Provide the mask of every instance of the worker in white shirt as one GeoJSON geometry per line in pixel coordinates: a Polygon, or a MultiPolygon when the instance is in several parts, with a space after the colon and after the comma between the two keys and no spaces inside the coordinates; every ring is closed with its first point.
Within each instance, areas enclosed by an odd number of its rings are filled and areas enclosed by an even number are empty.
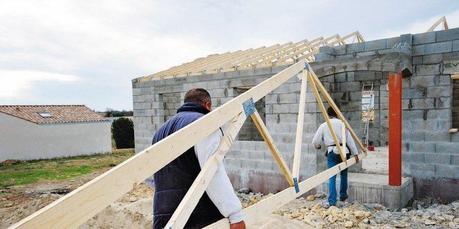
{"type": "MultiPolygon", "coordinates": [[[[219,129],[174,160],[154,174],[154,178],[155,192],[154,196],[153,227],[155,229],[163,228],[167,223],[210,156],[215,153],[220,143],[224,132],[219,129]]],[[[187,222],[184,228],[201,228],[225,217],[229,219],[231,229],[245,229],[245,224],[243,220],[242,206],[234,191],[233,187],[227,175],[223,163],[218,168],[214,176],[187,222]]],[[[184,104],[177,110],[177,114],[164,123],[155,133],[152,142],[154,144],[193,122],[211,111],[212,104],[210,95],[205,89],[199,88],[189,90],[185,95],[184,104]]],[[[175,144],[182,144],[178,142],[175,144]]]]}
{"type": "MultiPolygon", "coordinates": [[[[326,122],[323,122],[319,127],[313,138],[312,143],[316,149],[321,149],[322,144],[326,145],[325,146],[325,155],[327,158],[327,163],[328,169],[342,162],[342,160],[339,154],[339,150],[336,145],[330,132],[326,122]]],[[[327,113],[330,118],[331,125],[341,145],[342,135],[342,130],[344,123],[338,119],[335,111],[330,107],[327,109],[327,113]]],[[[348,197],[347,191],[348,185],[348,173],[347,169],[340,172],[340,176],[341,180],[340,185],[340,200],[345,201],[348,197]]],[[[329,179],[329,187],[328,206],[336,206],[337,201],[336,182],[336,175],[329,179]]],[[[346,153],[346,158],[349,159],[351,154],[356,155],[358,154],[358,150],[353,139],[350,134],[349,130],[346,130],[346,145],[345,149],[346,153]]],[[[355,157],[357,161],[358,163],[358,157],[355,157]]]]}

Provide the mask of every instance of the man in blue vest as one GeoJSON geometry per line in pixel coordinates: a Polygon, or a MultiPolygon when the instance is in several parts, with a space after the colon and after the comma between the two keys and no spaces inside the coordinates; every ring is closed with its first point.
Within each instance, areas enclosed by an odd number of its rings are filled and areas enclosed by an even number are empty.
{"type": "MultiPolygon", "coordinates": [[[[223,134],[222,130],[218,130],[200,142],[154,174],[155,192],[154,197],[153,228],[158,229],[163,228],[167,223],[204,165],[209,157],[215,152],[219,145],[223,134]]],[[[231,183],[227,175],[223,164],[221,164],[210,183],[187,222],[184,228],[201,228],[225,217],[229,219],[231,229],[245,228],[243,217],[241,204],[235,193],[231,183]]],[[[177,114],[164,123],[155,133],[152,142],[154,144],[164,138],[186,126],[210,112],[212,104],[210,95],[205,89],[199,88],[189,90],[185,95],[184,104],[177,110],[177,114]]]]}

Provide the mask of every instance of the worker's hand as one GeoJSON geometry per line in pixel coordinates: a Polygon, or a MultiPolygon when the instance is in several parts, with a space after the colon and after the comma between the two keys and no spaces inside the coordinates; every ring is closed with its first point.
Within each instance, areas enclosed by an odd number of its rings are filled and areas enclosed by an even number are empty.
{"type": "Polygon", "coordinates": [[[245,223],[244,221],[241,221],[237,223],[230,224],[230,229],[244,229],[246,228],[245,223]]]}
{"type": "Polygon", "coordinates": [[[354,155],[355,161],[356,159],[356,164],[359,163],[359,159],[358,155],[354,155]]]}

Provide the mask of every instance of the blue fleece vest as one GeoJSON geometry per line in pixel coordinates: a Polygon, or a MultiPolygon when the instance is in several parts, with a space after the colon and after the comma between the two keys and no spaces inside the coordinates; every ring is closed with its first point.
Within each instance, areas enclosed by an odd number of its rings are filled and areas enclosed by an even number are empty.
{"type": "MultiPolygon", "coordinates": [[[[154,218],[153,228],[158,229],[163,228],[169,220],[197,176],[201,169],[193,147],[154,174],[155,189],[153,209],[154,218]]],[[[162,125],[153,136],[153,144],[186,126],[210,111],[195,103],[186,103],[178,109],[177,114],[162,125]]],[[[222,218],[223,217],[206,193],[204,193],[190,217],[184,228],[201,228],[222,218]]],[[[181,144],[179,141],[175,144],[181,144]]]]}

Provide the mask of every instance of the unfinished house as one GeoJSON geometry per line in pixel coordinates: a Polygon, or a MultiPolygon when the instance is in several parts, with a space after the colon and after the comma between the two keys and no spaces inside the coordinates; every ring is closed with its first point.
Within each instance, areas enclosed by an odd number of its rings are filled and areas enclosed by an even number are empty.
{"type": "MultiPolygon", "coordinates": [[[[401,98],[403,113],[402,138],[402,185],[396,189],[401,192],[397,198],[402,205],[413,197],[431,196],[449,200],[459,199],[459,175],[459,126],[459,81],[455,74],[459,73],[459,28],[416,34],[406,34],[396,37],[365,42],[358,32],[343,37],[337,36],[330,37],[212,55],[147,76],[132,80],[133,91],[135,138],[136,153],[151,145],[152,135],[169,117],[173,116],[180,105],[187,90],[198,87],[207,88],[213,99],[213,105],[217,107],[237,96],[301,59],[307,59],[316,73],[355,131],[368,144],[375,147],[361,163],[350,170],[350,197],[363,202],[387,203],[385,199],[394,193],[394,187],[388,185],[388,106],[389,102],[388,83],[389,74],[407,70],[403,73],[401,98]]],[[[249,119],[245,123],[224,162],[229,175],[235,188],[247,188],[255,192],[278,192],[288,186],[261,137],[249,119]]],[[[256,103],[256,107],[289,167],[292,166],[300,87],[300,79],[293,78],[256,103]]],[[[303,179],[310,177],[325,169],[326,164],[323,150],[316,150],[310,143],[317,128],[323,121],[313,95],[308,88],[306,105],[300,173],[303,179]]],[[[318,189],[327,189],[324,184],[318,189]]]]}

